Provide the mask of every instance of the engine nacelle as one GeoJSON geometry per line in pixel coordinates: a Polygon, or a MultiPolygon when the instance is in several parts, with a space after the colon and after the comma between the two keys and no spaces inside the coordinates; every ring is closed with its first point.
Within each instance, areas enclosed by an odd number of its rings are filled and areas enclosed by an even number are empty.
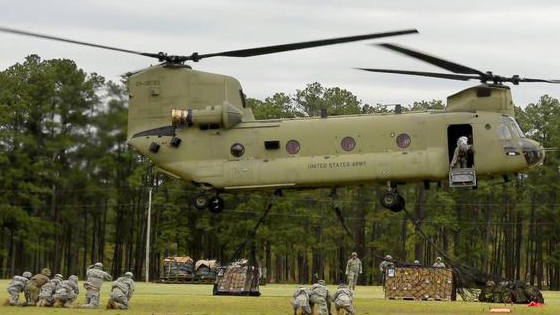
{"type": "Polygon", "coordinates": [[[217,125],[225,129],[229,129],[241,122],[243,115],[241,110],[225,101],[224,101],[222,105],[208,106],[202,109],[190,109],[184,110],[172,109],[172,125],[176,127],[187,127],[193,125],[217,125]]]}

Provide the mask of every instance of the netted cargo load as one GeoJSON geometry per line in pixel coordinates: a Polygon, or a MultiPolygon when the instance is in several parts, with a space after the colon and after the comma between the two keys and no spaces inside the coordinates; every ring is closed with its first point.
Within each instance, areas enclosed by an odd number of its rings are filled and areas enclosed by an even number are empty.
{"type": "Polygon", "coordinates": [[[216,278],[217,270],[219,266],[216,260],[198,260],[195,265],[195,279],[199,281],[213,282],[216,278]]]}
{"type": "Polygon", "coordinates": [[[384,289],[385,291],[385,298],[390,299],[430,300],[435,300],[456,301],[456,288],[454,279],[453,270],[449,268],[438,268],[430,267],[410,266],[408,267],[391,267],[386,270],[384,289]]]}
{"type": "Polygon", "coordinates": [[[164,270],[164,275],[160,279],[160,281],[171,282],[182,282],[187,281],[192,279],[194,275],[193,272],[193,261],[190,257],[186,256],[176,256],[174,257],[168,257],[164,259],[163,264],[164,270]]]}
{"type": "Polygon", "coordinates": [[[253,266],[231,265],[229,266],[219,268],[216,280],[214,286],[213,295],[230,295],[253,296],[260,296],[259,285],[259,280],[261,276],[260,268],[253,266]]]}

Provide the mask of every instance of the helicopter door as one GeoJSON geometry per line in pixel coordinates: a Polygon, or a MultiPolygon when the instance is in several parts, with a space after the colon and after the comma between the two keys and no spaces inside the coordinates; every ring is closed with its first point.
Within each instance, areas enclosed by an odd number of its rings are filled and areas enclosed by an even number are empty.
{"type": "Polygon", "coordinates": [[[474,143],[472,125],[468,124],[458,124],[454,125],[449,125],[447,129],[448,143],[448,159],[450,167],[449,178],[449,183],[450,187],[471,187],[476,186],[476,176],[474,168],[474,154],[472,150],[467,151],[466,158],[464,158],[460,161],[457,161],[457,156],[455,161],[453,161],[458,141],[460,137],[466,137],[468,140],[468,145],[472,145],[474,148],[474,143]]]}

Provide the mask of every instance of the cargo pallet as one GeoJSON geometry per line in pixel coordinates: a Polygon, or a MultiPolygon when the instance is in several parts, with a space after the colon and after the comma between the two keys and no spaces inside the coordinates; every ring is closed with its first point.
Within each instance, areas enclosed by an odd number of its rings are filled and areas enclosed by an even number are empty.
{"type": "Polygon", "coordinates": [[[397,300],[432,301],[456,301],[456,285],[453,270],[448,268],[441,268],[414,266],[397,266],[386,269],[384,288],[386,299],[397,300]]]}
{"type": "Polygon", "coordinates": [[[167,277],[162,277],[157,280],[157,283],[179,284],[213,284],[215,280],[214,278],[210,278],[208,277],[204,278],[200,278],[191,276],[169,276],[167,277]]]}

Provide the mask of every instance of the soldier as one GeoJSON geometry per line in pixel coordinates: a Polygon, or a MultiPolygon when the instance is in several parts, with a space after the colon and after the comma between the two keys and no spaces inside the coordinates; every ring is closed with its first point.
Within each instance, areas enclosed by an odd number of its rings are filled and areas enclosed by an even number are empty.
{"type": "Polygon", "coordinates": [[[433,265],[433,267],[438,268],[446,268],[446,266],[443,262],[441,257],[436,257],[436,261],[433,265]]]}
{"type": "Polygon", "coordinates": [[[330,314],[330,296],[324,280],[320,280],[311,287],[311,293],[309,296],[309,300],[313,305],[317,305],[318,309],[317,314],[322,315],[330,314]]]}
{"type": "Polygon", "coordinates": [[[112,283],[112,289],[111,296],[107,305],[107,309],[119,309],[124,310],[128,309],[128,304],[130,300],[135,289],[135,285],[133,280],[133,276],[132,272],[126,272],[124,277],[119,277],[116,281],[112,283]]]}
{"type": "Polygon", "coordinates": [[[346,273],[348,281],[348,286],[353,290],[355,290],[355,286],[357,282],[358,275],[362,273],[362,265],[361,261],[357,257],[357,253],[353,252],[350,259],[348,260],[346,269],[346,273]]]}
{"type": "Polygon", "coordinates": [[[19,295],[23,291],[32,275],[30,272],[26,271],[20,276],[14,276],[12,280],[8,286],[7,291],[11,297],[5,301],[4,305],[16,306],[18,305],[19,295]]]}
{"type": "Polygon", "coordinates": [[[103,263],[98,262],[93,265],[89,267],[86,273],[87,280],[84,284],[84,288],[86,289],[86,303],[82,308],[99,308],[99,295],[102,285],[104,281],[110,281],[113,279],[109,274],[102,270],[103,268],[103,263]]]}
{"type": "Polygon", "coordinates": [[[494,294],[494,301],[497,303],[508,303],[508,304],[512,303],[512,294],[511,283],[508,281],[502,281],[495,287],[494,294]]]}
{"type": "Polygon", "coordinates": [[[418,261],[420,260],[414,260],[413,265],[416,266],[421,266],[420,262],[418,261]]]}
{"type": "Polygon", "coordinates": [[[467,168],[467,154],[473,151],[472,145],[468,145],[468,138],[465,136],[461,136],[457,141],[457,146],[455,149],[452,160],[450,166],[452,168],[467,168]]]}
{"type": "Polygon", "coordinates": [[[342,284],[338,286],[338,287],[333,297],[333,302],[334,300],[336,311],[337,309],[337,314],[341,314],[342,309],[343,310],[350,314],[354,314],[353,301],[353,295],[350,289],[346,285],[342,284]]]}
{"type": "Polygon", "coordinates": [[[62,274],[56,274],[53,279],[52,279],[41,287],[41,291],[39,295],[39,300],[36,306],[44,307],[48,307],[53,306],[55,301],[53,296],[63,280],[62,274]]]}
{"type": "Polygon", "coordinates": [[[54,307],[69,307],[76,299],[79,293],[78,280],[78,276],[72,275],[67,279],[69,280],[62,281],[54,296],[55,302],[54,307]]]}
{"type": "Polygon", "coordinates": [[[303,286],[299,286],[294,293],[292,303],[294,314],[295,315],[297,314],[297,311],[301,309],[302,314],[310,315],[312,313],[309,301],[309,293],[303,286]]]}
{"type": "Polygon", "coordinates": [[[494,293],[494,289],[495,285],[494,281],[490,280],[486,282],[486,286],[482,289],[478,299],[481,302],[493,303],[494,301],[493,297],[494,293]]]}
{"type": "Polygon", "coordinates": [[[35,306],[38,301],[42,286],[48,282],[49,282],[49,276],[50,278],[51,272],[49,268],[43,268],[40,274],[34,275],[26,285],[25,288],[25,292],[26,304],[24,305],[31,306],[35,306]]]}
{"type": "Polygon", "coordinates": [[[386,273],[387,268],[392,267],[394,266],[393,259],[391,255],[386,255],[383,261],[380,263],[379,268],[382,274],[382,284],[384,284],[385,283],[386,273]]]}

